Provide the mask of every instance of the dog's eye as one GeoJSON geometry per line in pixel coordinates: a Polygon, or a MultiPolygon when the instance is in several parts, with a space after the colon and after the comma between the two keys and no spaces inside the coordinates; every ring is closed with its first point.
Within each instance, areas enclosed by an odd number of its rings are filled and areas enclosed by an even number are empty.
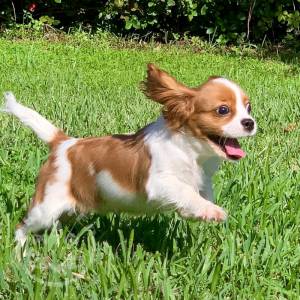
{"type": "Polygon", "coordinates": [[[230,112],[229,107],[225,105],[221,105],[221,106],[217,108],[219,109],[216,110],[219,115],[225,115],[229,113],[230,112]]]}
{"type": "Polygon", "coordinates": [[[251,111],[251,107],[250,103],[247,103],[246,108],[247,111],[250,115],[251,111]]]}

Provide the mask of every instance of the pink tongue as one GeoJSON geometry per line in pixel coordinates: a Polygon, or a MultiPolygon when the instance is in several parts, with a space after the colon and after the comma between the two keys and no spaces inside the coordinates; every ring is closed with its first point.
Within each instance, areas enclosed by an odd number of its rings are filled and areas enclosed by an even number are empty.
{"type": "Polygon", "coordinates": [[[237,140],[238,139],[228,138],[224,146],[226,153],[229,156],[236,157],[234,158],[238,159],[242,158],[246,156],[246,154],[241,148],[237,140]]]}

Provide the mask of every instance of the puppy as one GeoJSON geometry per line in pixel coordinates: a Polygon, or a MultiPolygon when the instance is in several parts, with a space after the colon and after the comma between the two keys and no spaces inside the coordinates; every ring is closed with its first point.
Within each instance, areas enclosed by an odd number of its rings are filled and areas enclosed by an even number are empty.
{"type": "Polygon", "coordinates": [[[83,213],[94,211],[101,213],[114,212],[127,212],[136,214],[161,212],[168,210],[175,210],[183,217],[196,219],[221,221],[226,219],[226,211],[213,203],[212,176],[217,169],[221,160],[237,161],[245,156],[236,138],[250,136],[256,134],[256,123],[250,115],[251,108],[249,98],[236,83],[221,77],[211,77],[197,88],[189,88],[152,64],[148,64],[147,77],[142,84],[142,90],[148,98],[162,105],[162,114],[155,122],[148,125],[134,134],[126,135],[115,135],[91,138],[73,138],[68,136],[36,112],[18,103],[12,93],[5,93],[6,103],[3,111],[14,115],[35,132],[39,138],[49,145],[51,155],[41,169],[37,180],[36,189],[26,216],[17,227],[15,239],[23,245],[26,240],[26,236],[29,231],[35,232],[49,227],[64,214],[83,213]]]}

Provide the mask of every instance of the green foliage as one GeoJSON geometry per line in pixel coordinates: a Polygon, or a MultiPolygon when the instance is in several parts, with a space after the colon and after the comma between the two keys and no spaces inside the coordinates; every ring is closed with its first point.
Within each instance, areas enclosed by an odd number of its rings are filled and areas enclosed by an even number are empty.
{"type": "MultiPolygon", "coordinates": [[[[185,36],[198,36],[220,44],[237,43],[248,41],[262,43],[267,39],[273,42],[290,41],[297,41],[300,34],[299,24],[300,20],[300,0],[269,0],[265,1],[249,0],[234,1],[230,0],[166,0],[162,1],[130,0],[111,0],[107,1],[101,0],[97,1],[89,0],[25,0],[22,7],[17,7],[16,13],[17,21],[23,23],[23,11],[30,11],[34,19],[38,19],[42,16],[48,16],[48,24],[51,18],[61,21],[59,26],[66,29],[73,26],[84,25],[93,30],[99,28],[123,35],[134,34],[141,36],[152,36],[167,41],[175,38],[179,39],[185,36]]],[[[12,6],[6,5],[0,11],[8,24],[13,20],[13,11],[12,6]]],[[[59,25],[52,21],[51,25],[59,25]]]]}
{"type": "Polygon", "coordinates": [[[295,3],[291,1],[272,0],[266,1],[248,1],[244,0],[240,1],[206,0],[181,0],[151,1],[139,0],[131,1],[127,0],[123,1],[108,1],[107,4],[100,8],[99,18],[101,26],[115,31],[124,33],[133,32],[141,34],[156,34],[164,38],[178,38],[184,35],[207,37],[210,41],[225,44],[229,42],[240,42],[248,40],[256,41],[263,41],[267,36],[273,41],[281,41],[286,38],[296,40],[299,35],[299,0],[295,3]]]}
{"type": "Polygon", "coordinates": [[[60,22],[59,20],[55,20],[54,17],[49,17],[48,15],[44,15],[38,18],[39,19],[33,18],[32,14],[28,12],[24,12],[24,19],[25,23],[23,24],[16,24],[17,29],[18,28],[27,29],[32,29],[37,32],[42,31],[44,30],[45,26],[49,25],[50,26],[55,26],[59,24],[60,22]]]}
{"type": "MultiPolygon", "coordinates": [[[[211,75],[222,75],[237,81],[250,96],[253,112],[259,126],[259,133],[254,137],[240,141],[248,156],[237,164],[224,163],[214,179],[216,202],[229,212],[229,220],[223,224],[186,221],[173,214],[145,217],[130,217],[126,215],[91,216],[44,234],[40,240],[31,235],[26,246],[27,256],[19,262],[14,247],[14,228],[24,214],[34,190],[35,179],[41,164],[46,158],[48,151],[32,132],[11,116],[0,114],[0,279],[0,299],[245,299],[298,299],[300,292],[300,197],[299,126],[300,114],[299,91],[299,66],[276,61],[187,51],[170,46],[145,50],[112,48],[100,40],[91,45],[82,35],[70,42],[16,41],[0,40],[0,74],[1,92],[11,89],[22,103],[34,108],[72,136],[97,136],[113,133],[132,132],[157,118],[160,106],[146,99],[138,88],[139,82],[145,77],[145,63],[154,62],[190,86],[197,86],[211,75]]],[[[197,44],[201,41],[194,38],[193,43],[197,44]]]]}

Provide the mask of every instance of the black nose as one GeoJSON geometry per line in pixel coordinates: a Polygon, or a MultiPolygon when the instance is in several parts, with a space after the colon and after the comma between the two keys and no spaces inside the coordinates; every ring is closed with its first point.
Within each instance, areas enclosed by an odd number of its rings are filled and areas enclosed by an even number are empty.
{"type": "Polygon", "coordinates": [[[245,129],[246,130],[250,132],[251,131],[254,129],[254,121],[251,119],[243,119],[241,122],[241,123],[245,129]]]}

